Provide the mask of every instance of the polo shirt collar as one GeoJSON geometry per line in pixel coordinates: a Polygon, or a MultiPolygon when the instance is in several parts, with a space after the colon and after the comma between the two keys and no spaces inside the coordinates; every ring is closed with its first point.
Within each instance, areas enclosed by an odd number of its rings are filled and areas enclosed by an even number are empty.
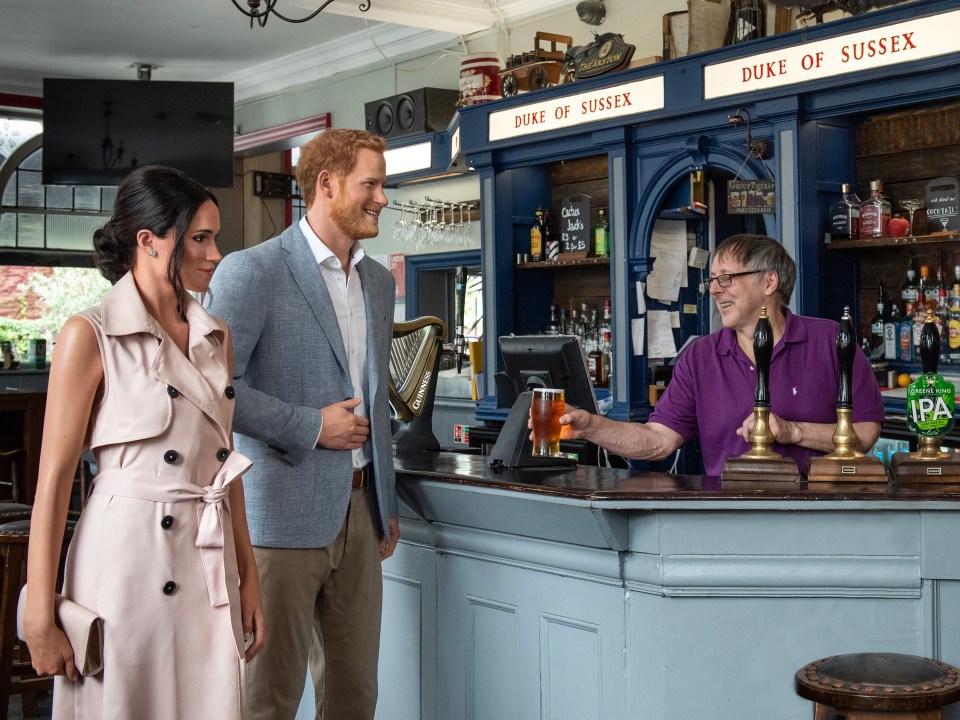
{"type": "MultiPolygon", "coordinates": [[[[784,308],[785,325],[783,334],[774,349],[773,355],[778,354],[780,346],[790,343],[796,343],[805,342],[808,338],[808,333],[806,328],[788,308],[784,308]]],[[[729,328],[722,328],[716,347],[717,355],[734,355],[739,348],[735,331],[729,328]]]]}

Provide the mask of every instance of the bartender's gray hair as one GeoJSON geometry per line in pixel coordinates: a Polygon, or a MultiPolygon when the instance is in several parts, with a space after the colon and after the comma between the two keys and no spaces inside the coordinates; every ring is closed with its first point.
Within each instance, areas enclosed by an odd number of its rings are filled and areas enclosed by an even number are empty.
{"type": "Polygon", "coordinates": [[[778,276],[778,292],[783,306],[788,305],[796,283],[797,267],[795,262],[780,243],[768,236],[756,234],[739,234],[728,237],[716,247],[713,257],[728,256],[749,269],[776,272],[778,276]]]}

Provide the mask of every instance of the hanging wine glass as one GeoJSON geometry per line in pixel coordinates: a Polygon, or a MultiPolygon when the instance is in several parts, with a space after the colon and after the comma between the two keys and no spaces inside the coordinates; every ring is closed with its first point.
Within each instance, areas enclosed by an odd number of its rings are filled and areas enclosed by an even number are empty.
{"type": "Polygon", "coordinates": [[[406,207],[401,204],[400,211],[400,218],[395,222],[393,227],[394,239],[395,242],[402,242],[406,239],[407,223],[407,218],[406,207]]]}
{"type": "Polygon", "coordinates": [[[910,222],[909,234],[912,238],[914,235],[914,215],[915,211],[924,207],[924,201],[919,198],[909,198],[901,200],[900,204],[909,214],[909,224],[910,222]]]}

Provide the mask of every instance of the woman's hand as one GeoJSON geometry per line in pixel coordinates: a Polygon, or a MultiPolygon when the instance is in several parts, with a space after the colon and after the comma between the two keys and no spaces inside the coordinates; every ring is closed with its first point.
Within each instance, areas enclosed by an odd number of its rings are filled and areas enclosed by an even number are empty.
{"type": "Polygon", "coordinates": [[[253,641],[246,649],[245,658],[247,662],[251,661],[259,652],[263,648],[265,640],[265,615],[258,581],[241,581],[240,592],[242,626],[245,640],[252,637],[253,641]]]}
{"type": "Polygon", "coordinates": [[[75,665],[73,651],[67,638],[60,628],[52,624],[46,624],[42,629],[36,630],[31,628],[29,624],[25,624],[24,633],[27,636],[25,640],[31,655],[32,666],[39,676],[52,675],[66,675],[70,680],[75,682],[80,679],[80,674],[75,665]]]}

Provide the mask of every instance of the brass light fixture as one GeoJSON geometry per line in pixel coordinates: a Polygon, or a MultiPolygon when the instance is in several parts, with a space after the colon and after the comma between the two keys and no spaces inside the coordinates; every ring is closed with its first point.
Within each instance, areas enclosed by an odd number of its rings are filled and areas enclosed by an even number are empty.
{"type": "MultiPolygon", "coordinates": [[[[260,27],[264,27],[271,13],[287,23],[300,23],[309,21],[327,7],[334,0],[324,0],[320,6],[311,14],[302,18],[288,18],[275,9],[279,0],[246,0],[249,10],[245,10],[236,0],[231,0],[241,13],[250,18],[250,25],[252,29],[255,21],[260,27]],[[264,5],[263,10],[260,5],[264,5]]],[[[360,11],[365,12],[371,8],[372,0],[366,0],[358,6],[360,11]]]]}

